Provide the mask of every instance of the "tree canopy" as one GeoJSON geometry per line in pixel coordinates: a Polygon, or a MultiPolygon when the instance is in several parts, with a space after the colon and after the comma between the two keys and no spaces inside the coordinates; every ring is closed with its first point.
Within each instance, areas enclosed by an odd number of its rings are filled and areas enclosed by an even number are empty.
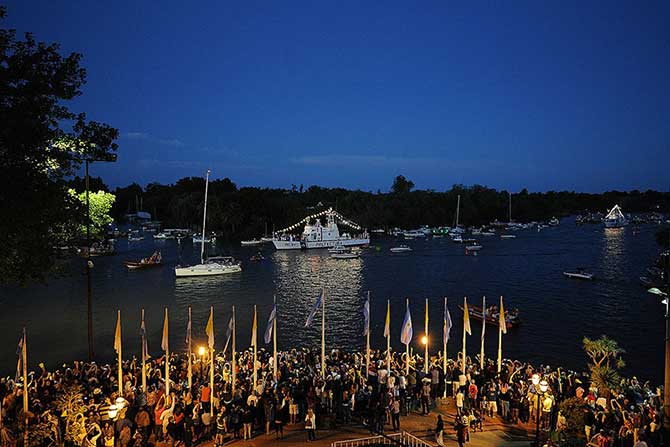
{"type": "MultiPolygon", "coordinates": [[[[57,247],[72,244],[84,215],[79,202],[69,193],[65,182],[74,175],[85,160],[97,160],[116,151],[117,130],[105,124],[87,120],[85,114],[71,111],[67,103],[80,95],[86,78],[86,71],[80,64],[81,54],[60,55],[58,44],[38,42],[31,33],[26,33],[23,39],[18,39],[15,31],[2,27],[0,31],[0,146],[0,192],[0,246],[4,249],[0,261],[0,283],[23,283],[29,280],[41,280],[51,271],[58,255],[57,247]]],[[[5,7],[0,7],[0,23],[7,13],[5,7]]]]}

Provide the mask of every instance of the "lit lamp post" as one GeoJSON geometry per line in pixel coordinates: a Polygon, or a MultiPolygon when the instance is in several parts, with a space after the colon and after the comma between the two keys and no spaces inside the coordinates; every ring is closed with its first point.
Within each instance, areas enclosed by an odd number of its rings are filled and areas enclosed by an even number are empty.
{"type": "Polygon", "coordinates": [[[204,356],[206,352],[206,350],[204,346],[200,346],[198,349],[198,354],[200,357],[200,379],[203,380],[204,376],[204,356]]]}
{"type": "Polygon", "coordinates": [[[421,339],[421,343],[423,344],[425,348],[424,355],[424,371],[427,375],[428,374],[429,370],[429,365],[428,344],[428,339],[427,335],[423,335],[421,339]]]}
{"type": "Polygon", "coordinates": [[[85,158],[85,176],[86,210],[87,214],[86,219],[86,245],[87,243],[86,260],[87,290],[87,310],[88,332],[88,358],[89,362],[93,360],[94,354],[93,327],[92,293],[91,278],[91,270],[93,266],[90,255],[91,244],[90,239],[90,212],[89,189],[89,164],[96,161],[105,162],[115,162],[117,158],[117,154],[110,154],[107,153],[96,156],[92,155],[85,158]]]}
{"type": "Polygon", "coordinates": [[[665,304],[666,309],[665,316],[665,362],[664,381],[663,404],[663,426],[665,430],[670,430],[670,310],[668,293],[664,292],[657,288],[650,288],[647,292],[664,297],[661,304],[665,304]]]}
{"type": "Polygon", "coordinates": [[[541,379],[540,375],[536,373],[532,376],[531,380],[535,391],[537,403],[536,426],[536,433],[535,446],[538,447],[540,446],[540,427],[541,405],[541,399],[547,391],[549,387],[547,382],[541,379]]]}

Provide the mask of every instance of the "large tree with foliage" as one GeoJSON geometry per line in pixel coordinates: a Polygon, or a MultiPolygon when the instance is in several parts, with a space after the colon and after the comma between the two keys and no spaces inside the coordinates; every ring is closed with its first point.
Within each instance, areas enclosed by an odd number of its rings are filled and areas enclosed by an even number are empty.
{"type": "MultiPolygon", "coordinates": [[[[80,64],[82,55],[75,53],[65,56],[60,54],[58,45],[39,42],[28,32],[23,39],[17,39],[15,30],[0,28],[0,131],[0,213],[3,217],[0,221],[0,283],[23,283],[30,280],[43,280],[54,265],[58,254],[57,247],[71,244],[84,215],[81,205],[68,191],[65,181],[72,177],[86,159],[98,159],[116,151],[118,131],[105,124],[88,121],[84,113],[76,113],[68,108],[67,102],[81,94],[81,88],[85,82],[86,73],[80,64]]],[[[5,18],[6,9],[0,6],[0,22],[5,18]]]]}
{"type": "Polygon", "coordinates": [[[600,393],[606,395],[616,390],[619,385],[621,379],[618,371],[625,366],[625,361],[621,357],[625,352],[616,341],[604,335],[597,339],[593,340],[587,337],[583,338],[583,347],[590,360],[589,366],[592,384],[599,388],[600,393]]]}
{"type": "MultiPolygon", "coordinates": [[[[90,235],[92,239],[99,239],[104,236],[108,226],[113,222],[110,212],[115,201],[114,194],[100,190],[100,191],[89,193],[90,225],[90,235]]],[[[77,193],[74,189],[69,189],[70,194],[78,200],[82,206],[86,206],[86,192],[81,192],[77,193]]],[[[82,236],[86,234],[86,228],[83,224],[80,229],[80,233],[82,236]]]]}

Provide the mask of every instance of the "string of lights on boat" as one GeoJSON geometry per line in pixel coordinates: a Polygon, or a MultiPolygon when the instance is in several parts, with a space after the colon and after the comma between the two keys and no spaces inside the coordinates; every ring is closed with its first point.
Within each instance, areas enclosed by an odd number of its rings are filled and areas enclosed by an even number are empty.
{"type": "Polygon", "coordinates": [[[354,222],[349,220],[331,208],[323,211],[306,217],[298,222],[290,226],[285,228],[278,231],[278,233],[284,233],[293,230],[302,226],[303,224],[308,223],[313,219],[316,219],[322,216],[330,214],[334,215],[340,222],[347,226],[356,230],[363,230],[360,226],[354,222]]]}

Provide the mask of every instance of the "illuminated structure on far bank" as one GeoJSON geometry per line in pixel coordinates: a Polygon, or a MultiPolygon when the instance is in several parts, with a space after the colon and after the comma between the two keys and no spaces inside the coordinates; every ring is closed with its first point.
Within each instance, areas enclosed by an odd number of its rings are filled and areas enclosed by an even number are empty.
{"type": "Polygon", "coordinates": [[[344,233],[340,234],[336,220],[346,226],[358,231],[363,230],[360,226],[344,217],[331,208],[330,209],[306,217],[297,223],[275,233],[273,240],[274,247],[279,250],[296,249],[329,248],[336,246],[343,246],[347,247],[354,246],[366,245],[370,243],[369,234],[365,231],[361,234],[352,236],[348,233],[344,233]],[[304,222],[304,229],[302,235],[298,236],[290,235],[290,232],[300,227],[304,222]],[[320,218],[326,216],[326,224],[322,226],[320,218]]]}

